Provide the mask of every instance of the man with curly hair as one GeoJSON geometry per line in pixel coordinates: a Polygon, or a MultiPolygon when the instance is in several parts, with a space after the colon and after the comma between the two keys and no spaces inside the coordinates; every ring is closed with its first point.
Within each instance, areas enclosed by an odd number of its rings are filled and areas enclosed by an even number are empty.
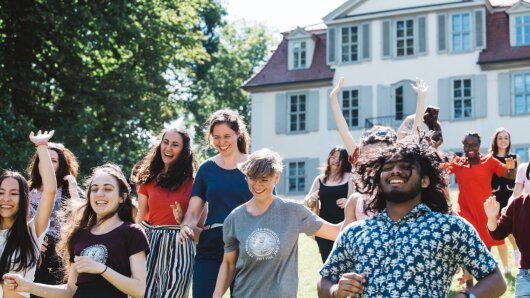
{"type": "Polygon", "coordinates": [[[447,297],[452,278],[459,267],[463,267],[479,281],[474,287],[458,293],[456,297],[498,297],[506,290],[506,285],[494,259],[480,239],[474,228],[462,218],[450,215],[444,191],[447,185],[447,176],[439,165],[441,161],[434,148],[426,143],[410,138],[385,148],[384,152],[374,152],[359,159],[354,171],[354,181],[358,190],[368,195],[369,199],[365,203],[365,210],[377,213],[373,218],[356,222],[347,227],[339,237],[332,252],[320,272],[321,278],[318,284],[319,297],[356,297],[360,294],[364,297],[447,297]]]}

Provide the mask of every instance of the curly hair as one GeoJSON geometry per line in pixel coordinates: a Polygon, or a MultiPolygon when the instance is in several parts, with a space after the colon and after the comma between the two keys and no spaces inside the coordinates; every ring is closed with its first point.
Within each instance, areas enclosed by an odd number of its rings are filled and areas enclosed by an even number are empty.
{"type": "MultiPolygon", "coordinates": [[[[64,187],[67,183],[63,178],[68,175],[72,175],[75,177],[78,175],[79,165],[75,156],[68,148],[65,148],[63,144],[50,142],[47,149],[55,151],[58,155],[58,161],[59,165],[57,170],[56,175],[57,184],[58,188],[64,187]]],[[[30,190],[33,189],[39,189],[42,185],[42,178],[40,174],[38,166],[39,160],[37,153],[35,153],[32,158],[27,168],[27,172],[30,176],[29,183],[30,190]]]]}
{"type": "Polygon", "coordinates": [[[398,154],[402,156],[405,160],[419,163],[421,177],[427,176],[430,180],[429,187],[421,189],[421,201],[434,211],[444,213],[449,213],[449,208],[445,193],[445,189],[448,185],[447,178],[447,174],[440,166],[442,161],[435,148],[432,147],[428,141],[421,139],[419,144],[417,138],[407,137],[401,141],[384,148],[384,150],[377,150],[364,155],[361,155],[353,172],[353,180],[358,192],[368,195],[369,199],[365,201],[364,208],[366,212],[382,212],[386,207],[386,201],[384,198],[380,184],[380,177],[383,166],[387,160],[398,154]]]}
{"type": "Polygon", "coordinates": [[[140,163],[138,172],[133,178],[133,183],[145,184],[155,180],[157,185],[165,189],[176,190],[186,182],[193,177],[197,168],[197,164],[191,143],[191,139],[188,133],[184,129],[178,128],[169,128],[163,132],[160,142],[157,146],[153,146],[144,158],[140,163]],[[183,139],[182,150],[178,158],[169,167],[167,173],[163,173],[164,167],[164,163],[162,159],[162,155],[161,148],[166,132],[177,132],[183,139]]]}
{"type": "Polygon", "coordinates": [[[481,144],[481,139],[480,135],[476,132],[472,131],[468,131],[464,136],[462,140],[462,143],[464,143],[465,139],[468,137],[474,137],[478,139],[479,145],[481,144]]]}

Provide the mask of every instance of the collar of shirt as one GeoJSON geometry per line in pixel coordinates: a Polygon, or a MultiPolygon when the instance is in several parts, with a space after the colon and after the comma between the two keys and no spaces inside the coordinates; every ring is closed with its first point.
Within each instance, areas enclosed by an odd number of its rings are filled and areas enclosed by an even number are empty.
{"type": "Polygon", "coordinates": [[[401,219],[397,221],[392,220],[388,215],[386,207],[376,218],[377,220],[382,222],[385,226],[389,227],[394,225],[398,225],[398,226],[407,222],[411,220],[415,220],[420,217],[428,213],[432,212],[432,210],[426,205],[422,203],[421,203],[416,206],[408,213],[401,219]]]}

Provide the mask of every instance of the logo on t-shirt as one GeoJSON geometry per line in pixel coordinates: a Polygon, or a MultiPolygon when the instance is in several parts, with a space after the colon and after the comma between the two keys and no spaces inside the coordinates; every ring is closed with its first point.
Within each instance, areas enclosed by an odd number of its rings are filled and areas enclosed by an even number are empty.
{"type": "Polygon", "coordinates": [[[80,256],[86,256],[99,263],[105,264],[107,260],[108,256],[108,251],[105,245],[99,244],[95,244],[97,245],[93,245],[86,248],[81,251],[80,256]]]}
{"type": "Polygon", "coordinates": [[[258,260],[269,260],[273,258],[278,252],[280,243],[279,238],[275,232],[269,229],[264,228],[260,228],[249,234],[251,235],[247,238],[246,247],[246,251],[249,256],[258,260]]]}

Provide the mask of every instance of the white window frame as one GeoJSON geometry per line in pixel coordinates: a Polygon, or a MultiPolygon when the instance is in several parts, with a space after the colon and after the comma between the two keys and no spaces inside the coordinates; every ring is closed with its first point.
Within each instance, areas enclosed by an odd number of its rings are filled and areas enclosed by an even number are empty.
{"type": "Polygon", "coordinates": [[[476,118],[474,116],[474,86],[475,82],[474,82],[473,78],[467,77],[460,78],[450,79],[451,93],[451,103],[452,119],[457,120],[464,120],[476,118]],[[461,95],[457,97],[455,94],[456,89],[455,88],[455,82],[461,81],[461,95]],[[464,81],[470,81],[469,92],[469,96],[464,95],[464,81]],[[456,107],[455,109],[456,102],[461,102],[461,116],[457,118],[456,111],[456,107]],[[465,115],[465,101],[469,99],[469,107],[470,111],[468,116],[465,115]]]}
{"type": "Polygon", "coordinates": [[[393,43],[392,47],[394,48],[394,57],[399,58],[405,58],[417,56],[417,38],[418,40],[417,19],[415,18],[406,18],[404,19],[400,19],[394,20],[394,24],[392,32],[393,38],[393,43]],[[401,37],[398,36],[398,23],[404,22],[404,35],[401,37]],[[412,34],[410,37],[407,33],[407,23],[408,21],[412,22],[412,34]],[[399,48],[398,43],[403,40],[403,55],[398,55],[399,48]],[[408,46],[407,43],[408,40],[412,40],[412,54],[407,53],[408,46]]]}
{"type": "Polygon", "coordinates": [[[286,162],[286,189],[285,194],[296,194],[305,193],[307,188],[308,162],[301,160],[290,160],[286,162]],[[294,179],[295,189],[291,191],[291,180],[294,179]],[[291,175],[292,167],[295,166],[295,171],[294,175],[291,175]],[[300,179],[303,179],[303,183],[304,183],[303,187],[300,187],[300,179]],[[303,166],[303,174],[300,174],[300,166],[303,166]]]}
{"type": "Polygon", "coordinates": [[[297,41],[293,42],[293,52],[292,50],[293,58],[293,69],[302,69],[307,68],[307,42],[305,41],[297,41]]]}
{"type": "Polygon", "coordinates": [[[530,45],[530,13],[526,14],[513,15],[513,24],[511,24],[513,28],[512,30],[513,34],[513,45],[517,47],[522,46],[526,46],[530,45]],[[518,31],[520,31],[521,35],[521,41],[519,44],[518,35],[518,31]],[[519,19],[522,18],[522,24],[518,24],[518,19],[519,19]],[[524,28],[528,28],[528,33],[527,35],[524,28]]]}
{"type": "Polygon", "coordinates": [[[351,89],[347,89],[341,90],[340,96],[341,102],[341,111],[349,127],[357,127],[361,126],[360,119],[360,108],[359,104],[360,98],[360,90],[355,88],[351,89]],[[357,116],[353,116],[354,112],[356,112],[357,116]],[[356,123],[353,121],[356,120],[356,123]]]}
{"type": "Polygon", "coordinates": [[[306,93],[294,93],[288,95],[288,100],[287,104],[288,110],[288,132],[303,132],[307,131],[307,116],[308,94],[306,93]],[[292,104],[293,99],[296,99],[296,110],[293,110],[293,102],[292,104]],[[295,127],[293,130],[293,116],[295,123],[295,127]],[[303,98],[303,103],[301,102],[303,98]]]}
{"type": "Polygon", "coordinates": [[[449,26],[450,33],[449,35],[450,37],[451,52],[466,52],[474,50],[474,35],[473,37],[474,23],[473,25],[474,19],[472,12],[459,12],[457,13],[453,13],[449,15],[450,19],[449,26]],[[460,27],[457,32],[454,29],[454,17],[459,15],[460,19],[460,27]],[[466,15],[469,17],[469,28],[466,30],[464,30],[463,25],[463,16],[466,15]],[[464,48],[464,36],[468,36],[469,48],[464,48]],[[460,39],[460,47],[458,50],[455,46],[455,37],[460,39]]]}
{"type": "Polygon", "coordinates": [[[525,82],[528,80],[530,81],[530,70],[523,72],[517,72],[513,73],[511,83],[512,92],[513,96],[512,100],[513,104],[513,115],[519,115],[530,114],[530,82],[529,82],[528,86],[525,82]],[[516,87],[516,82],[518,77],[522,77],[523,89],[519,91],[516,87]],[[517,97],[522,95],[522,110],[517,110],[517,97]]]}

